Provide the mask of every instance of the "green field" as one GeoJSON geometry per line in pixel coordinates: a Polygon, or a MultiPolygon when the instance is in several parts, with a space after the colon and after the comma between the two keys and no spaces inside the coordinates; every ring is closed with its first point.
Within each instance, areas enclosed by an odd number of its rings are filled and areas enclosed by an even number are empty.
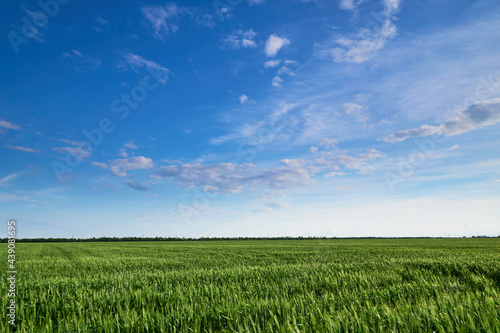
{"type": "MultiPolygon", "coordinates": [[[[18,243],[16,247],[17,271],[17,332],[500,332],[500,238],[493,239],[351,240],[228,241],[41,243],[18,243]]],[[[0,332],[7,331],[6,314],[7,294],[2,292],[0,332]]],[[[7,272],[7,245],[0,244],[5,257],[0,267],[7,272]]],[[[6,279],[1,280],[5,292],[7,285],[6,279]]]]}

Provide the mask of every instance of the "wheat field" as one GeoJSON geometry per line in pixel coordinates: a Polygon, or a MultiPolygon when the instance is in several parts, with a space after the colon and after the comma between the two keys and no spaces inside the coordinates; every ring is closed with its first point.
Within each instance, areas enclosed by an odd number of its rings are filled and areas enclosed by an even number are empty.
{"type": "MultiPolygon", "coordinates": [[[[500,239],[491,239],[367,239],[224,241],[39,243],[18,243],[16,252],[17,266],[17,332],[500,332],[500,239]]],[[[1,317],[6,318],[6,293],[2,293],[1,317]]],[[[1,332],[8,329],[4,319],[0,325],[1,332]]],[[[3,252],[7,253],[6,244],[1,244],[3,252]]],[[[7,272],[6,259],[1,269],[7,272]]],[[[3,278],[2,284],[6,289],[7,281],[3,278]]]]}

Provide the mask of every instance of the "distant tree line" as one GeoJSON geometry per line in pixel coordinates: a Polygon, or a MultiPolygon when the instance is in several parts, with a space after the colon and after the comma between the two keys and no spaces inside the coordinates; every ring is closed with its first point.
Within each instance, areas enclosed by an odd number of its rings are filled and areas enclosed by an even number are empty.
{"type": "MultiPolygon", "coordinates": [[[[255,240],[297,240],[342,239],[419,239],[442,238],[449,238],[447,237],[297,237],[286,236],[282,237],[205,237],[197,238],[175,237],[122,237],[78,238],[26,238],[16,239],[16,243],[31,243],[54,242],[120,242],[151,241],[237,241],[246,240],[250,241],[255,240]]],[[[7,238],[2,238],[0,243],[7,243],[7,238]]],[[[486,236],[481,236],[481,238],[490,238],[486,236]]]]}
{"type": "MultiPolygon", "coordinates": [[[[101,237],[97,238],[93,237],[94,238],[26,238],[16,239],[16,242],[29,242],[27,243],[36,242],[102,242],[145,241],[211,241],[244,240],[294,240],[305,239],[303,240],[312,239],[327,239],[327,237],[205,237],[197,238],[175,237],[101,237]]],[[[7,242],[7,238],[3,238],[0,242],[4,243],[7,242]]]]}

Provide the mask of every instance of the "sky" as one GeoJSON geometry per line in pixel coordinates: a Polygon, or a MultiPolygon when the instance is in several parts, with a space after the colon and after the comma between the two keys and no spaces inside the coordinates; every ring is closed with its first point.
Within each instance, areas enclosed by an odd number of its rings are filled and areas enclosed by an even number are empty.
{"type": "MultiPolygon", "coordinates": [[[[500,2],[492,0],[469,1],[459,0],[328,0],[134,1],[33,0],[4,2],[0,14],[4,36],[0,48],[0,146],[0,220],[18,220],[18,237],[65,237],[140,236],[155,237],[316,236],[339,237],[382,236],[448,236],[499,235],[500,227],[500,2]]],[[[7,226],[0,230],[0,237],[6,237],[7,226]]]]}

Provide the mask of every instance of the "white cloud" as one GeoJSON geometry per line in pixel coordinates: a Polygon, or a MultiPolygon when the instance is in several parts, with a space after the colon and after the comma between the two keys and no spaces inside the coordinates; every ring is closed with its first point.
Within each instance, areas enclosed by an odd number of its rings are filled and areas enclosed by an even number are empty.
{"type": "Polygon", "coordinates": [[[272,81],[272,86],[277,87],[281,87],[281,83],[284,81],[278,76],[275,76],[272,81]]]}
{"type": "Polygon", "coordinates": [[[365,1],[366,0],[340,0],[340,1],[339,5],[340,9],[353,11],[356,10],[359,5],[365,1]]]}
{"type": "Polygon", "coordinates": [[[384,0],[384,4],[385,10],[387,13],[392,14],[398,11],[401,0],[384,0]]]}
{"type": "Polygon", "coordinates": [[[359,102],[364,103],[362,102],[367,102],[370,97],[370,94],[364,93],[359,93],[355,95],[354,94],[354,98],[359,102]]]}
{"type": "MultiPolygon", "coordinates": [[[[319,152],[320,157],[312,159],[280,159],[281,166],[268,169],[260,169],[252,163],[244,163],[240,164],[228,163],[203,164],[197,163],[189,164],[181,163],[164,166],[156,169],[152,177],[159,179],[170,179],[182,186],[188,188],[196,187],[212,193],[239,193],[245,190],[253,190],[261,188],[278,189],[283,189],[306,185],[312,185],[316,182],[312,177],[321,172],[328,172],[333,177],[332,171],[338,176],[345,175],[341,168],[345,168],[358,171],[358,173],[367,173],[373,169],[367,164],[373,160],[386,155],[374,149],[352,155],[344,151],[337,150],[333,151],[325,150],[319,152]]],[[[323,146],[333,147],[335,140],[328,138],[323,146]]]]}
{"type": "MultiPolygon", "coordinates": [[[[90,158],[92,155],[92,149],[83,149],[83,147],[53,147],[52,149],[62,154],[69,154],[78,157],[82,159],[90,158]]],[[[89,147],[84,147],[87,148],[89,147]]]]}
{"type": "Polygon", "coordinates": [[[178,23],[179,24],[183,16],[188,16],[192,18],[195,23],[212,28],[215,24],[213,20],[213,16],[207,13],[202,12],[196,8],[178,6],[174,3],[168,3],[164,6],[144,6],[141,10],[146,19],[147,19],[153,28],[155,37],[163,41],[169,34],[177,32],[179,29],[178,23]]]}
{"type": "Polygon", "coordinates": [[[347,174],[343,172],[337,172],[333,171],[331,172],[330,172],[324,175],[325,178],[329,178],[337,176],[343,176],[347,174]]]}
{"type": "MultiPolygon", "coordinates": [[[[361,63],[367,61],[377,51],[383,48],[387,41],[395,37],[397,33],[397,29],[393,22],[394,18],[393,16],[399,9],[400,0],[383,0],[384,10],[378,14],[379,18],[370,20],[368,25],[357,32],[350,35],[346,35],[333,39],[327,46],[320,47],[319,55],[330,57],[336,62],[361,63]]],[[[352,1],[346,1],[346,5],[353,3],[352,1]]]]}
{"type": "Polygon", "coordinates": [[[283,142],[290,139],[289,134],[285,132],[295,125],[290,123],[286,118],[282,121],[283,116],[287,114],[290,110],[294,108],[294,104],[280,104],[276,109],[263,120],[256,122],[245,122],[230,133],[210,140],[212,144],[220,144],[232,140],[243,140],[248,143],[254,145],[258,145],[270,143],[283,142]]]}
{"type": "Polygon", "coordinates": [[[290,65],[297,66],[299,63],[297,61],[286,59],[284,62],[285,65],[290,65]]]}
{"type": "Polygon", "coordinates": [[[249,6],[258,5],[265,3],[265,0],[248,0],[249,6]]]}
{"type": "MultiPolygon", "coordinates": [[[[211,143],[216,144],[234,140],[241,140],[250,144],[263,145],[273,145],[276,149],[278,145],[314,145],[325,137],[334,136],[339,139],[350,138],[357,135],[366,137],[370,134],[361,128],[367,124],[359,122],[365,120],[368,116],[363,116],[358,119],[358,115],[348,115],[335,105],[335,101],[338,97],[329,93],[322,95],[314,95],[303,98],[298,98],[292,95],[285,104],[285,99],[277,101],[269,99],[265,101],[259,101],[260,107],[255,109],[259,114],[258,118],[251,114],[242,114],[238,117],[228,114],[226,122],[234,122],[235,126],[229,128],[229,132],[213,139],[211,143]]],[[[274,85],[278,90],[281,85],[285,86],[283,77],[276,76],[280,79],[274,79],[274,85]]],[[[294,90],[294,85],[287,85],[290,90],[294,90]]]]}
{"type": "Polygon", "coordinates": [[[226,5],[222,3],[222,7],[216,10],[216,15],[222,20],[229,18],[231,18],[233,15],[232,11],[234,8],[228,4],[226,5]]]}
{"type": "Polygon", "coordinates": [[[95,161],[91,163],[92,165],[100,167],[105,169],[109,169],[109,165],[105,163],[99,162],[95,162],[95,161]]]}
{"type": "Polygon", "coordinates": [[[497,42],[498,38],[495,33],[499,25],[498,16],[480,16],[472,21],[468,20],[446,28],[436,30],[431,34],[418,35],[404,38],[404,42],[389,48],[378,55],[376,61],[384,67],[388,65],[396,69],[391,78],[380,80],[376,87],[377,93],[397,86],[390,98],[398,103],[401,117],[414,121],[428,121],[432,119],[438,123],[442,123],[455,113],[478,101],[499,97],[500,87],[500,73],[497,67],[496,55],[498,54],[497,42]],[[450,50],[461,48],[461,52],[450,54],[450,50]]]}
{"type": "Polygon", "coordinates": [[[243,104],[248,101],[248,97],[247,96],[243,94],[243,96],[242,94],[239,98],[241,104],[243,104]]]}
{"type": "Polygon", "coordinates": [[[118,66],[121,68],[127,67],[126,65],[130,66],[132,69],[141,68],[148,68],[153,71],[154,71],[157,76],[158,81],[163,84],[165,84],[170,73],[168,69],[153,61],[144,58],[138,55],[132,53],[128,53],[124,55],[124,63],[120,63],[118,66]]]}
{"type": "Polygon", "coordinates": [[[213,193],[238,193],[246,189],[252,189],[258,187],[263,187],[275,189],[282,189],[296,186],[313,184],[314,182],[311,178],[312,173],[310,169],[299,161],[293,160],[283,160],[279,162],[283,165],[274,169],[260,170],[253,164],[247,163],[242,164],[224,163],[220,163],[208,165],[196,164],[185,164],[164,166],[156,170],[155,176],[161,178],[171,178],[177,183],[187,188],[198,187],[206,191],[213,193]]]}
{"type": "Polygon", "coordinates": [[[241,42],[242,47],[255,47],[256,45],[256,43],[252,40],[251,40],[244,38],[241,42]]]}
{"type": "Polygon", "coordinates": [[[238,30],[229,35],[222,39],[223,47],[233,49],[248,48],[252,48],[258,46],[254,40],[256,33],[252,30],[254,29],[250,29],[245,31],[243,30],[238,30]]]}
{"type": "Polygon", "coordinates": [[[187,8],[187,12],[196,24],[207,27],[211,28],[215,26],[216,24],[212,15],[208,13],[204,13],[203,11],[198,8],[187,8]]]}
{"type": "Polygon", "coordinates": [[[345,103],[340,107],[348,114],[357,114],[362,111],[364,107],[362,105],[355,103],[345,103]]]}
{"type": "Polygon", "coordinates": [[[281,60],[277,59],[279,60],[270,60],[265,62],[264,65],[265,68],[273,68],[278,66],[281,62],[281,60]]]}
{"type": "Polygon", "coordinates": [[[321,140],[319,144],[319,147],[323,147],[326,149],[331,149],[335,148],[338,142],[338,140],[333,138],[325,138],[321,140]]]}
{"type": "Polygon", "coordinates": [[[266,204],[266,206],[272,209],[275,209],[286,208],[290,206],[290,203],[286,202],[270,202],[266,204]]]}
{"type": "Polygon", "coordinates": [[[67,58],[82,57],[81,51],[80,53],[79,51],[74,49],[69,52],[65,52],[60,56],[67,58]]]}
{"type": "Polygon", "coordinates": [[[135,144],[133,140],[131,140],[123,145],[123,147],[119,148],[118,151],[118,155],[122,156],[123,157],[128,157],[129,153],[128,153],[127,149],[133,150],[138,149],[137,145],[135,144]]]}
{"type": "Polygon", "coordinates": [[[0,186],[4,186],[10,181],[20,176],[19,175],[18,173],[13,173],[15,174],[11,174],[2,178],[0,178],[0,186]]]}
{"type": "Polygon", "coordinates": [[[365,153],[359,153],[355,155],[349,155],[344,151],[322,151],[320,158],[314,160],[317,166],[324,167],[333,167],[335,171],[339,167],[343,167],[360,171],[366,170],[366,165],[369,161],[386,156],[383,153],[374,149],[370,149],[365,153]]]}
{"type": "Polygon", "coordinates": [[[268,57],[272,57],[276,55],[281,48],[290,44],[290,41],[286,38],[281,38],[276,35],[277,34],[274,34],[270,35],[265,44],[265,52],[268,57]]]}
{"type": "Polygon", "coordinates": [[[339,6],[341,9],[348,10],[353,10],[355,9],[355,5],[354,0],[341,0],[339,6]]]}
{"type": "Polygon", "coordinates": [[[423,125],[417,128],[404,130],[383,138],[383,141],[391,143],[403,141],[411,137],[419,137],[439,134],[447,136],[453,136],[462,134],[482,127],[496,124],[500,122],[500,98],[496,98],[475,103],[454,115],[451,119],[437,126],[429,125],[423,125]]]}
{"type": "Polygon", "coordinates": [[[366,123],[369,119],[369,115],[363,112],[366,108],[364,106],[356,103],[344,103],[341,107],[341,108],[346,114],[355,116],[356,121],[362,123],[366,123]]]}
{"type": "Polygon", "coordinates": [[[133,140],[130,141],[124,144],[124,147],[130,149],[138,149],[138,147],[134,142],[133,140]]]}
{"type": "Polygon", "coordinates": [[[164,166],[156,170],[155,175],[161,178],[171,178],[176,182],[187,188],[198,187],[203,188],[204,190],[216,193],[237,193],[241,191],[246,184],[245,178],[254,173],[256,168],[253,164],[245,164],[220,163],[211,165],[193,164],[185,164],[164,166]]]}
{"type": "Polygon", "coordinates": [[[162,40],[171,33],[174,33],[179,30],[178,24],[179,16],[182,12],[183,8],[179,7],[173,3],[169,3],[164,6],[146,6],[141,9],[143,14],[153,27],[155,37],[162,40]]]}
{"type": "Polygon", "coordinates": [[[149,169],[153,168],[154,166],[152,159],[141,156],[134,156],[124,159],[117,159],[109,161],[109,168],[111,172],[115,175],[123,177],[127,176],[126,171],[132,170],[149,169]]]}
{"type": "MultiPolygon", "coordinates": [[[[362,123],[367,123],[370,118],[370,116],[369,115],[365,113],[360,113],[362,114],[357,115],[356,120],[357,122],[362,123]]],[[[371,125],[365,125],[365,129],[373,128],[375,126],[371,125]]]]}
{"type": "Polygon", "coordinates": [[[384,47],[387,40],[395,37],[397,29],[391,21],[386,20],[384,24],[380,30],[373,32],[369,30],[364,30],[352,37],[353,38],[345,37],[337,39],[338,46],[331,50],[331,55],[336,62],[346,62],[361,63],[369,59],[370,55],[384,47]]]}
{"type": "Polygon", "coordinates": [[[285,66],[282,66],[277,72],[278,75],[287,75],[294,76],[295,74],[291,69],[285,66]]]}
{"type": "Polygon", "coordinates": [[[53,147],[52,149],[60,153],[65,154],[70,154],[83,160],[83,159],[90,158],[92,155],[93,147],[86,145],[83,144],[83,142],[75,141],[64,139],[60,139],[58,140],[71,145],[75,147],[53,147]]]}
{"type": "Polygon", "coordinates": [[[72,64],[76,70],[83,73],[95,70],[101,65],[101,60],[97,59],[90,56],[83,55],[80,51],[73,49],[71,51],[62,53],[61,56],[69,60],[72,64]]]}
{"type": "Polygon", "coordinates": [[[126,157],[124,158],[128,157],[128,153],[126,149],[124,148],[119,148],[118,151],[118,155],[122,157],[126,157]]]}
{"type": "Polygon", "coordinates": [[[5,147],[12,150],[17,150],[25,152],[36,153],[41,153],[41,151],[39,150],[26,147],[20,146],[16,146],[8,145],[9,144],[3,146],[5,147]]]}
{"type": "MultiPolygon", "coordinates": [[[[0,120],[0,128],[15,130],[20,130],[21,128],[21,127],[15,124],[4,120],[0,120]]],[[[0,134],[2,134],[1,130],[0,129],[0,134]]]]}
{"type": "Polygon", "coordinates": [[[108,21],[105,19],[101,17],[98,17],[94,20],[98,23],[104,26],[108,26],[109,25],[109,21],[108,21]]]}
{"type": "Polygon", "coordinates": [[[59,141],[75,146],[77,146],[79,143],[80,142],[72,140],[64,139],[58,139],[59,141]]]}
{"type": "Polygon", "coordinates": [[[141,156],[135,156],[122,159],[117,159],[109,161],[109,163],[96,162],[92,162],[91,164],[98,167],[105,169],[109,169],[113,174],[117,176],[124,177],[128,176],[127,171],[131,170],[152,169],[154,166],[152,159],[141,156]]]}

